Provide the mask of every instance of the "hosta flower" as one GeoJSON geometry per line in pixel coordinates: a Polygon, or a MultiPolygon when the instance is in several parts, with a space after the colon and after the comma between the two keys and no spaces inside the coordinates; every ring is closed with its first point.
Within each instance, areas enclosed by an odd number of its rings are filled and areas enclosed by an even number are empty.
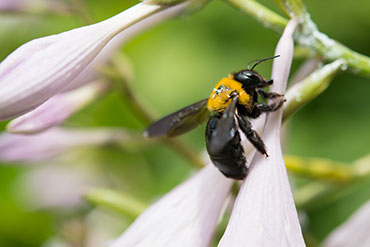
{"type": "MultiPolygon", "coordinates": [[[[269,114],[266,119],[265,130],[263,135],[270,157],[266,158],[259,154],[255,155],[250,164],[250,172],[244,181],[234,206],[233,212],[228,227],[218,246],[232,247],[247,246],[252,247],[269,246],[294,247],[305,246],[302,235],[282,155],[280,141],[280,132],[282,112],[281,110],[269,114]]],[[[231,181],[223,176],[209,165],[192,178],[179,186],[146,210],[111,246],[115,247],[134,246],[186,246],[203,247],[210,246],[210,239],[215,228],[215,224],[220,215],[221,209],[225,202],[231,181]]],[[[275,54],[280,54],[281,58],[274,60],[273,73],[274,85],[270,90],[284,93],[293,55],[293,32],[296,26],[296,21],[291,20],[278,44],[275,54]]],[[[258,120],[254,127],[258,130],[258,120]]],[[[264,121],[264,117],[260,117],[259,121],[264,121]]]]}
{"type": "MultiPolygon", "coordinates": [[[[80,75],[94,60],[104,48],[116,35],[139,22],[143,19],[160,11],[165,11],[169,13],[165,15],[161,15],[157,18],[166,18],[186,7],[186,3],[174,7],[170,7],[140,3],[107,20],[91,25],[79,28],[59,34],[33,40],[20,47],[6,58],[0,65],[0,120],[6,120],[23,114],[32,110],[46,101],[60,91],[78,87],[78,83],[84,83],[90,74],[80,75]]],[[[126,38],[133,34],[137,30],[131,29],[127,34],[126,38]]]]}
{"type": "Polygon", "coordinates": [[[149,246],[175,246],[190,246],[194,247],[199,246],[209,246],[220,214],[222,210],[232,184],[232,180],[225,178],[211,163],[194,176],[184,183],[174,189],[157,202],[148,208],[118,239],[113,242],[110,246],[114,247],[135,246],[140,246],[144,247],[149,246]]]}
{"type": "Polygon", "coordinates": [[[80,146],[101,145],[118,141],[121,141],[128,137],[122,131],[106,129],[93,129],[87,130],[54,128],[47,131],[34,135],[25,135],[4,133],[0,134],[0,160],[10,162],[22,162],[29,163],[44,160],[80,146]]]}
{"type": "Polygon", "coordinates": [[[7,131],[14,133],[20,133],[27,134],[40,132],[61,123],[71,115],[95,99],[99,94],[103,93],[107,86],[105,82],[96,82],[72,91],[56,95],[34,110],[23,115],[11,121],[7,126],[7,131]]]}
{"type": "Polygon", "coordinates": [[[370,242],[369,228],[370,226],[370,201],[368,201],[359,209],[346,221],[327,236],[323,243],[323,246],[328,247],[351,247],[349,246],[363,247],[368,246],[370,242]]]}

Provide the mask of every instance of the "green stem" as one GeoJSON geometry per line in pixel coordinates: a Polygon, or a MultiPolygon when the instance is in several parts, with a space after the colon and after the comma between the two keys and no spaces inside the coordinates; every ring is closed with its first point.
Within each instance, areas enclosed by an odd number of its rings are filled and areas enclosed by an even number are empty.
{"type": "Polygon", "coordinates": [[[370,175],[370,155],[355,161],[353,164],[343,164],[323,159],[307,159],[303,162],[299,162],[301,158],[297,158],[296,163],[299,163],[299,167],[303,168],[315,164],[312,166],[321,166],[324,164],[324,169],[317,169],[314,173],[310,172],[311,175],[315,174],[315,175],[319,174],[321,178],[325,173],[324,177],[337,178],[341,177],[345,179],[336,180],[337,183],[327,181],[327,183],[323,183],[322,181],[314,181],[298,189],[294,194],[295,201],[298,208],[307,208],[311,205],[315,205],[317,202],[325,200],[329,194],[332,194],[346,187],[362,181],[365,179],[369,179],[370,175]]]}
{"type": "Polygon", "coordinates": [[[332,181],[343,182],[347,182],[352,180],[359,175],[353,172],[352,168],[346,164],[341,163],[332,161],[332,160],[320,158],[312,158],[306,159],[296,156],[288,155],[284,155],[284,159],[286,166],[289,171],[294,173],[298,175],[309,176],[309,177],[323,179],[332,181]]]}
{"type": "Polygon", "coordinates": [[[298,19],[306,12],[303,3],[302,4],[301,0],[274,0],[275,3],[284,11],[286,15],[291,17],[292,18],[296,18],[298,19]]]}
{"type": "Polygon", "coordinates": [[[353,73],[368,77],[370,77],[370,58],[354,51],[327,36],[319,31],[315,23],[311,20],[310,16],[307,12],[301,19],[301,24],[297,30],[295,34],[295,39],[298,44],[302,46],[310,49],[320,55],[325,59],[329,61],[334,61],[339,59],[343,59],[346,63],[350,71],[353,73]]]}
{"type": "MultiPolygon", "coordinates": [[[[318,54],[328,61],[334,61],[340,59],[344,59],[350,71],[357,74],[367,77],[370,77],[370,58],[354,51],[327,36],[318,30],[315,23],[311,20],[310,16],[306,11],[301,1],[297,0],[276,0],[277,3],[287,15],[298,19],[300,22],[295,34],[295,40],[297,44],[310,50],[314,54],[318,54]]],[[[230,4],[246,13],[267,27],[281,33],[285,27],[287,20],[253,0],[225,0],[230,3],[230,4]]]]}
{"type": "Polygon", "coordinates": [[[282,33],[285,27],[288,22],[286,19],[275,13],[259,3],[253,0],[227,0],[230,4],[248,14],[259,22],[262,23],[265,27],[270,28],[279,33],[282,33]]]}
{"type": "Polygon", "coordinates": [[[111,190],[102,188],[100,189],[94,189],[86,193],[84,196],[86,200],[95,205],[101,206],[107,208],[112,209],[124,215],[134,219],[139,215],[147,208],[146,204],[138,200],[127,194],[125,194],[111,190]]]}

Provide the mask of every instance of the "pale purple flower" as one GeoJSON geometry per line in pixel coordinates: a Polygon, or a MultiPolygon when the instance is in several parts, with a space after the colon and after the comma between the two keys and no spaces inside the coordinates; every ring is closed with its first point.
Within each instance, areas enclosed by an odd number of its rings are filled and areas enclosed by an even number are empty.
{"type": "MultiPolygon", "coordinates": [[[[293,198],[288,179],[285,165],[282,154],[280,140],[280,129],[281,125],[282,109],[279,110],[268,114],[262,139],[263,139],[266,145],[269,156],[267,159],[262,155],[258,153],[254,157],[250,171],[242,186],[235,203],[231,218],[224,235],[221,240],[219,246],[231,246],[236,247],[243,246],[260,247],[258,246],[291,247],[305,246],[293,198]]],[[[282,57],[274,60],[272,75],[274,83],[270,91],[284,93],[288,78],[293,55],[293,40],[292,35],[297,24],[295,20],[291,20],[287,26],[282,36],[274,54],[278,54],[282,57]]]]}
{"type": "Polygon", "coordinates": [[[364,247],[369,246],[370,240],[370,236],[369,232],[370,226],[370,201],[368,201],[357,210],[350,218],[328,235],[324,241],[322,246],[327,247],[364,247]]]}
{"type": "Polygon", "coordinates": [[[117,141],[121,141],[128,137],[124,132],[116,130],[106,129],[86,129],[82,130],[76,129],[71,129],[53,128],[39,134],[33,135],[25,135],[4,133],[0,134],[0,160],[10,162],[21,162],[30,163],[45,160],[77,147],[93,145],[103,145],[117,141]]]}
{"type": "MultiPolygon", "coordinates": [[[[1,0],[0,3],[0,11],[4,11],[15,10],[19,8],[20,2],[21,1],[11,0],[1,0]]],[[[23,2],[22,0],[21,2],[23,2]]]]}
{"type": "Polygon", "coordinates": [[[52,127],[60,124],[70,116],[94,100],[98,96],[103,93],[108,86],[106,82],[95,82],[72,91],[59,94],[51,98],[43,104],[38,107],[34,110],[23,115],[11,121],[7,126],[7,130],[12,133],[31,134],[40,132],[52,127]]]}
{"type": "Polygon", "coordinates": [[[22,11],[29,11],[34,12],[46,10],[50,11],[59,12],[65,12],[67,9],[66,4],[60,1],[54,0],[0,0],[0,11],[17,11],[15,12],[22,11]]]}
{"type": "Polygon", "coordinates": [[[91,168],[91,164],[81,164],[65,165],[61,164],[46,164],[41,166],[37,166],[20,177],[16,186],[18,190],[19,198],[29,206],[35,208],[45,208],[60,209],[64,210],[77,207],[84,205],[83,195],[90,189],[100,186],[104,184],[99,177],[90,169],[86,169],[86,165],[91,168]]]}
{"type": "Polygon", "coordinates": [[[190,247],[204,247],[209,246],[218,220],[226,200],[233,181],[224,177],[211,163],[194,176],[174,189],[157,202],[152,205],[143,213],[136,220],[121,236],[110,245],[112,247],[144,246],[157,247],[175,247],[179,246],[190,247]]]}
{"type": "MultiPolygon", "coordinates": [[[[34,109],[59,92],[67,88],[74,88],[78,87],[76,79],[98,55],[107,44],[118,34],[129,27],[141,21],[141,20],[162,10],[166,10],[172,12],[170,7],[140,3],[111,18],[96,24],[79,28],[59,34],[33,40],[20,47],[6,58],[0,65],[0,120],[6,120],[23,114],[34,109]]],[[[185,3],[175,7],[184,9],[186,7],[185,3]]],[[[129,34],[135,33],[135,30],[131,30],[129,34]]],[[[81,79],[86,82],[85,77],[81,79]]]]}

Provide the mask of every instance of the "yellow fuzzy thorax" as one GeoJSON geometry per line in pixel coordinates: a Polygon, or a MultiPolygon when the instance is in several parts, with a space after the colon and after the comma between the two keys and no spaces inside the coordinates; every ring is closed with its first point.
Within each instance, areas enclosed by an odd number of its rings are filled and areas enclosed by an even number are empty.
{"type": "Polygon", "coordinates": [[[222,78],[216,85],[211,94],[208,100],[207,107],[209,111],[214,111],[221,112],[225,111],[228,106],[231,102],[231,96],[230,98],[231,93],[236,91],[239,95],[238,103],[245,106],[248,109],[250,109],[251,103],[251,98],[249,94],[245,92],[243,88],[241,83],[233,79],[229,78],[222,78]]]}

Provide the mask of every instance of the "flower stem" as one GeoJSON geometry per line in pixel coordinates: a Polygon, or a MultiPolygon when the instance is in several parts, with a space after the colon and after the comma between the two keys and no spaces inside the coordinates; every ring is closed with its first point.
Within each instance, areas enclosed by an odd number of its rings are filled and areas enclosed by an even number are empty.
{"type": "MultiPolygon", "coordinates": [[[[308,48],[312,53],[307,56],[314,55],[319,55],[328,61],[335,61],[339,59],[344,59],[349,69],[352,73],[358,74],[370,78],[370,58],[354,51],[334,40],[322,33],[317,29],[316,25],[311,19],[304,6],[300,0],[276,0],[278,5],[288,16],[293,17],[299,20],[300,24],[295,33],[295,40],[297,44],[304,48],[308,48]]],[[[281,33],[287,23],[287,20],[279,15],[253,0],[225,0],[235,7],[246,13],[264,25],[264,26],[281,33]]]]}
{"type": "Polygon", "coordinates": [[[285,27],[288,22],[287,19],[284,18],[257,2],[253,0],[227,0],[230,4],[248,14],[259,22],[261,22],[265,27],[270,28],[279,33],[282,33],[285,27]]]}
{"type": "Polygon", "coordinates": [[[341,163],[332,161],[332,160],[320,158],[314,158],[306,159],[296,156],[288,155],[284,155],[284,159],[287,169],[292,172],[298,175],[302,175],[311,177],[316,178],[335,181],[340,182],[347,182],[352,180],[357,175],[352,171],[351,167],[346,164],[341,163]]]}
{"type": "MultiPolygon", "coordinates": [[[[352,185],[370,177],[370,154],[356,161],[352,164],[344,164],[322,159],[307,159],[295,158],[294,165],[296,167],[298,166],[306,174],[307,170],[312,170],[308,173],[315,176],[313,177],[329,178],[333,181],[330,183],[323,183],[323,181],[314,181],[298,189],[295,193],[295,199],[297,207],[302,208],[306,208],[311,205],[315,205],[318,201],[322,201],[328,198],[328,195],[332,194],[348,186],[352,185]],[[310,167],[312,165],[312,169],[306,167],[310,167]],[[318,170],[317,167],[321,167],[318,170]]],[[[293,160],[286,162],[291,164],[293,160]]]]}
{"type": "Polygon", "coordinates": [[[94,189],[86,193],[84,196],[86,200],[95,205],[100,206],[107,208],[112,209],[124,215],[134,219],[139,215],[146,209],[147,205],[140,201],[127,194],[123,194],[122,192],[117,192],[112,190],[100,188],[101,189],[94,189]]]}

